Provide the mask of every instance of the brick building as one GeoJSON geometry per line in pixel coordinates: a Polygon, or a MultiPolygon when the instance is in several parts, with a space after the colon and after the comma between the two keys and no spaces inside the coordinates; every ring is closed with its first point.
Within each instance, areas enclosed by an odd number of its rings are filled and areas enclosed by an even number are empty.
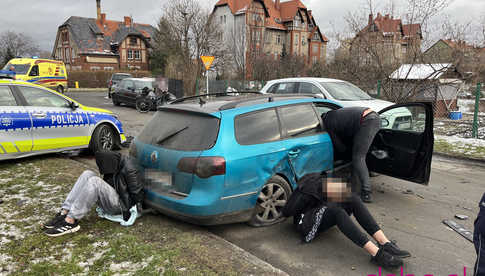
{"type": "Polygon", "coordinates": [[[321,32],[310,9],[309,11],[300,0],[292,0],[284,2],[269,0],[219,0],[216,4],[212,14],[213,18],[219,22],[223,30],[223,39],[225,46],[232,49],[234,44],[239,45],[242,50],[237,54],[241,54],[246,63],[249,56],[267,55],[278,59],[283,53],[300,57],[308,64],[315,62],[325,63],[328,39],[321,32]]]}
{"type": "Polygon", "coordinates": [[[350,49],[350,56],[356,60],[362,65],[371,64],[376,61],[376,56],[378,56],[383,65],[387,65],[400,64],[406,62],[407,58],[414,56],[415,53],[421,53],[421,43],[423,38],[420,24],[403,24],[402,20],[389,15],[382,16],[379,12],[375,18],[370,14],[367,26],[358,32],[352,41],[350,49]]]}
{"type": "Polygon", "coordinates": [[[97,18],[88,18],[72,16],[63,24],[59,26],[52,54],[53,59],[64,61],[68,70],[124,70],[128,69],[149,70],[149,56],[151,45],[151,40],[154,35],[156,30],[153,26],[146,24],[134,23],[131,17],[125,16],[122,22],[110,20],[106,20],[106,14],[101,12],[101,0],[96,0],[97,8],[97,18]]]}

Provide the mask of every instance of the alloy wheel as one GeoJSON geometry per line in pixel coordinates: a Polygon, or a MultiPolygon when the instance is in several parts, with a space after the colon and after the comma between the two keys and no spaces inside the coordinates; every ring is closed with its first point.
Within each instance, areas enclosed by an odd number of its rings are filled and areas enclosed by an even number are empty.
{"type": "Polygon", "coordinates": [[[114,141],[112,131],[109,129],[110,128],[105,126],[101,131],[100,134],[100,143],[103,150],[111,150],[113,147],[114,141]]]}
{"type": "Polygon", "coordinates": [[[265,185],[259,195],[257,201],[258,207],[258,212],[256,215],[258,219],[265,223],[269,223],[273,222],[281,217],[282,213],[282,208],[285,206],[288,199],[288,195],[284,188],[279,184],[270,182],[265,185]]]}

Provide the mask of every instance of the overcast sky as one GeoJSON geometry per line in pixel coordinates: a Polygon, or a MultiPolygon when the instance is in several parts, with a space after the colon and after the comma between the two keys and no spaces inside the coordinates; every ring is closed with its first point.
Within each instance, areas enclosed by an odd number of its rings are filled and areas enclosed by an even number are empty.
{"type": "MultiPolygon", "coordinates": [[[[31,36],[43,50],[52,51],[53,45],[58,27],[71,16],[96,17],[96,7],[95,0],[1,0],[2,7],[0,11],[0,33],[9,30],[24,33],[31,36]]],[[[322,31],[331,38],[335,31],[341,31],[344,24],[343,18],[348,12],[362,10],[365,6],[365,0],[302,0],[307,7],[311,9],[322,31]]],[[[162,14],[162,6],[167,0],[102,0],[102,12],[107,13],[107,19],[122,21],[123,16],[129,15],[133,16],[135,22],[147,23],[156,25],[157,19],[162,14]]],[[[476,20],[485,15],[485,0],[455,0],[443,13],[449,15],[459,21],[476,20]]],[[[387,5],[392,1],[397,7],[404,0],[374,0],[377,7],[387,5]]],[[[198,0],[206,9],[211,9],[218,0],[198,0]]],[[[402,12],[397,8],[397,15],[402,12]]]]}

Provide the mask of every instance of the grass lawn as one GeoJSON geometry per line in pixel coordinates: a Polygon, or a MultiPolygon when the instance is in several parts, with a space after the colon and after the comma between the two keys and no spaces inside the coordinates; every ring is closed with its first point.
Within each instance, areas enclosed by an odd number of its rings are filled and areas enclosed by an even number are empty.
{"type": "Polygon", "coordinates": [[[73,274],[90,275],[210,275],[267,274],[259,268],[238,256],[234,256],[232,251],[219,240],[207,234],[203,228],[173,221],[162,216],[147,215],[138,219],[134,226],[126,227],[98,218],[94,210],[85,218],[80,221],[81,229],[76,233],[54,238],[46,236],[40,226],[58,211],[63,200],[77,178],[87,167],[75,161],[54,155],[0,163],[0,198],[4,201],[0,206],[0,275],[69,275],[73,274]]]}
{"type": "Polygon", "coordinates": [[[485,160],[485,141],[483,140],[472,139],[456,138],[452,138],[441,136],[436,136],[434,146],[434,151],[436,152],[458,157],[464,157],[485,160]]]}

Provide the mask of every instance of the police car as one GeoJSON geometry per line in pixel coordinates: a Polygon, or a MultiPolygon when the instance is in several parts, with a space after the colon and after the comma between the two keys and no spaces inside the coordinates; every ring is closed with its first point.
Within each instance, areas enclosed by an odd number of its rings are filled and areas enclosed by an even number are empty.
{"type": "Polygon", "coordinates": [[[111,150],[117,147],[126,140],[121,123],[113,113],[107,110],[97,108],[87,107],[65,96],[47,88],[30,83],[0,78],[0,160],[19,158],[41,154],[87,148],[94,152],[100,150],[111,150]]]}

